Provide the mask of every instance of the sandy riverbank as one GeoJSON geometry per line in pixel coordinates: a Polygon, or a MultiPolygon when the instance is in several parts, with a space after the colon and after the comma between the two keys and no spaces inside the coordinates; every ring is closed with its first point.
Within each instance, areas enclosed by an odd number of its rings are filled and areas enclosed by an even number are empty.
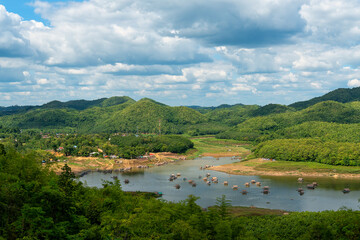
{"type": "MultiPolygon", "coordinates": [[[[360,178],[360,174],[344,173],[339,173],[332,169],[317,169],[312,171],[307,168],[303,169],[299,168],[295,170],[277,170],[275,171],[270,169],[272,163],[268,160],[263,159],[259,158],[258,159],[254,159],[246,161],[235,163],[212,167],[208,169],[223,172],[230,174],[243,175],[251,175],[274,176],[286,176],[309,177],[322,177],[345,178],[360,178]]],[[[283,166],[287,163],[293,164],[290,162],[283,162],[283,166]]],[[[303,163],[304,165],[307,163],[303,163]]],[[[286,167],[283,168],[286,169],[286,167]]]]}
{"type": "Polygon", "coordinates": [[[65,161],[53,163],[51,167],[56,173],[60,173],[62,171],[61,169],[66,163],[71,168],[73,173],[80,173],[84,171],[91,170],[102,170],[100,171],[111,170],[127,169],[131,168],[134,169],[138,169],[161,165],[166,164],[170,162],[174,162],[176,160],[180,160],[184,159],[184,155],[175,154],[173,153],[163,152],[154,154],[154,158],[150,159],[111,159],[107,158],[87,157],[69,157],[65,161]]]}

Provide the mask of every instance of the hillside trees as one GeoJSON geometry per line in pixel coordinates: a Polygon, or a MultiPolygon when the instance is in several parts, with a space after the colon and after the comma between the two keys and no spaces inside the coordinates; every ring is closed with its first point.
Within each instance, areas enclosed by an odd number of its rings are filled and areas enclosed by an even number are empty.
{"type": "Polygon", "coordinates": [[[0,156],[0,239],[147,239],[151,238],[159,239],[270,239],[358,239],[360,235],[358,224],[360,220],[359,211],[346,210],[318,212],[295,212],[285,216],[264,216],[240,217],[234,218],[229,212],[230,207],[225,196],[219,199],[217,207],[212,207],[205,211],[196,204],[197,197],[189,196],[186,200],[176,203],[157,200],[147,194],[131,194],[123,191],[118,180],[113,182],[103,181],[103,188],[91,188],[85,186],[75,179],[69,167],[64,167],[60,177],[41,166],[35,156],[31,153],[21,154],[10,148],[4,147],[4,152],[0,156]]]}

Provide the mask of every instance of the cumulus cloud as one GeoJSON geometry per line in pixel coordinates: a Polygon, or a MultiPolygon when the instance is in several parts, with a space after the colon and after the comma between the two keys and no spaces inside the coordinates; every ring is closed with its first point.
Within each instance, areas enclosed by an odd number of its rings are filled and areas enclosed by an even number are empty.
{"type": "Polygon", "coordinates": [[[0,30],[1,28],[0,35],[0,57],[19,57],[26,56],[32,53],[29,45],[29,41],[21,34],[22,26],[22,22],[20,16],[16,14],[7,12],[4,6],[0,4],[0,30]]]}
{"type": "Polygon", "coordinates": [[[349,87],[360,87],[360,80],[356,79],[351,79],[353,80],[349,80],[347,84],[349,87]]]}
{"type": "Polygon", "coordinates": [[[358,45],[360,38],[360,32],[359,28],[360,20],[360,2],[356,0],[349,0],[345,1],[337,0],[312,0],[308,3],[303,5],[299,13],[306,22],[306,30],[311,34],[312,38],[322,43],[329,43],[333,45],[350,45],[348,46],[358,45]]]}
{"type": "Polygon", "coordinates": [[[72,2],[64,5],[57,5],[36,1],[34,4],[36,11],[51,22],[52,27],[48,29],[36,29],[37,33],[29,36],[31,43],[47,55],[46,64],[51,65],[62,65],[77,66],[96,65],[117,62],[127,64],[179,64],[209,61],[208,57],[202,53],[199,45],[193,40],[176,36],[161,35],[155,27],[159,17],[156,12],[142,10],[139,2],[126,1],[116,3],[105,1],[72,2]]]}
{"type": "Polygon", "coordinates": [[[344,1],[336,0],[256,0],[252,1],[238,0],[155,1],[127,0],[121,1],[101,0],[55,2],[37,1],[33,2],[34,11],[43,18],[44,22],[23,20],[19,14],[7,12],[6,6],[0,6],[0,105],[21,104],[25,95],[29,103],[40,104],[54,99],[67,100],[78,98],[92,99],[117,95],[128,95],[134,98],[146,96],[173,105],[215,105],[226,103],[266,104],[270,102],[289,103],[317,96],[339,87],[358,87],[360,77],[360,3],[355,0],[344,1]]]}
{"type": "Polygon", "coordinates": [[[249,2],[244,0],[234,1],[198,0],[195,5],[193,2],[175,1],[171,1],[171,5],[176,7],[167,6],[164,8],[156,4],[152,5],[158,7],[162,10],[167,21],[172,28],[176,29],[179,34],[188,38],[196,38],[214,45],[256,46],[280,44],[289,41],[292,36],[302,31],[305,26],[298,11],[301,6],[301,1],[279,0],[280,1],[262,0],[257,0],[249,2]]]}

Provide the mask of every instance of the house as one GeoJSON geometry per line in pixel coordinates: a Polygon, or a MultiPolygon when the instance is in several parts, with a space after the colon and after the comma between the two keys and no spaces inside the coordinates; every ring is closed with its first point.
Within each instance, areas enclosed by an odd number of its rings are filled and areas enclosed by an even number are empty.
{"type": "Polygon", "coordinates": [[[99,155],[99,152],[92,152],[88,155],[91,157],[94,157],[99,155]]]}

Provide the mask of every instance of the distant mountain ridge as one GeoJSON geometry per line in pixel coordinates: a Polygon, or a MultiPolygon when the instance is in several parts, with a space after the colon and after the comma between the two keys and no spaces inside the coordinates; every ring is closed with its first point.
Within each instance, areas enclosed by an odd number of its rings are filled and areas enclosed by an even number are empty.
{"type": "Polygon", "coordinates": [[[316,104],[317,103],[330,100],[333,101],[344,103],[356,101],[360,101],[360,87],[355,87],[357,88],[350,88],[352,89],[346,88],[340,88],[330,92],[322,96],[313,98],[309,100],[296,102],[287,106],[291,107],[297,109],[297,110],[304,109],[311,106],[316,104]]]}
{"type": "Polygon", "coordinates": [[[192,135],[217,134],[229,130],[231,134],[235,133],[233,127],[239,126],[242,133],[251,133],[252,136],[261,129],[269,130],[288,127],[310,121],[334,122],[343,124],[350,123],[360,123],[360,101],[360,87],[352,89],[339,89],[308,101],[294,103],[290,105],[270,104],[264,106],[236,104],[232,105],[223,104],[217,107],[184,106],[174,107],[146,98],[136,101],[127,96],[119,97],[103,98],[95,100],[74,100],[66,102],[54,101],[38,106],[22,106],[0,107],[0,125],[5,127],[27,129],[31,128],[48,130],[55,129],[84,133],[119,132],[130,132],[161,133],[165,134],[172,133],[180,134],[185,133],[192,135]],[[336,99],[330,101],[326,99],[336,99]]]}
{"type": "MultiPolygon", "coordinates": [[[[127,101],[137,102],[128,96],[115,96],[108,98],[102,98],[94,100],[72,100],[64,102],[56,100],[40,105],[32,105],[20,106],[16,105],[7,107],[0,107],[0,115],[9,114],[13,114],[17,112],[21,112],[38,108],[68,108],[78,110],[84,110],[93,107],[106,107],[121,104],[127,101]]],[[[360,86],[355,88],[340,88],[325,94],[322,96],[316,97],[306,101],[298,101],[287,106],[279,104],[270,104],[260,107],[259,111],[253,115],[256,116],[260,116],[264,114],[266,115],[270,113],[278,113],[290,110],[293,108],[297,110],[303,109],[316,104],[317,103],[330,100],[343,103],[355,101],[360,101],[360,86]]],[[[222,104],[218,106],[205,107],[196,105],[184,106],[189,108],[194,109],[200,112],[206,112],[210,110],[229,108],[237,106],[246,106],[243,104],[239,103],[234,105],[226,104],[222,104]]],[[[166,105],[148,98],[142,98],[164,105],[166,105]]]]}
{"type": "Polygon", "coordinates": [[[129,101],[135,102],[136,101],[126,96],[118,97],[120,96],[113,96],[115,97],[97,99],[95,100],[72,100],[65,102],[63,102],[56,100],[46,103],[42,105],[26,106],[18,106],[0,107],[0,116],[14,114],[24,112],[31,110],[44,108],[49,109],[57,109],[66,108],[78,110],[84,110],[93,107],[105,107],[112,106],[124,103],[124,102],[129,101]]]}

